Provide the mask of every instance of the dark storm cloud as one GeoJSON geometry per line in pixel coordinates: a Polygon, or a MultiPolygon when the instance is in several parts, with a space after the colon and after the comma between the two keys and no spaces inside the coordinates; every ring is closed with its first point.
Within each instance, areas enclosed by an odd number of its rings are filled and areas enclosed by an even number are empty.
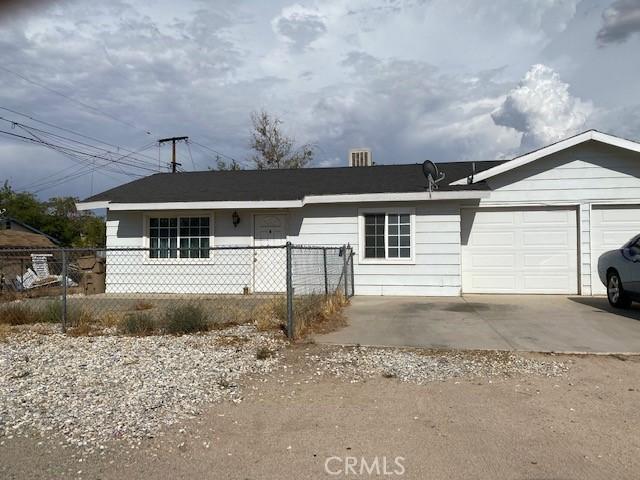
{"type": "MultiPolygon", "coordinates": [[[[27,15],[20,14],[0,27],[0,64],[122,120],[120,123],[9,74],[0,72],[0,104],[125,147],[137,148],[163,136],[184,135],[242,161],[248,157],[249,114],[262,108],[281,117],[285,129],[302,143],[318,145],[315,165],[345,165],[348,147],[370,146],[378,163],[494,158],[566,132],[568,127],[595,119],[613,133],[624,130],[627,137],[640,137],[637,105],[627,105],[623,116],[615,115],[618,100],[588,101],[609,89],[611,79],[596,75],[603,59],[586,55],[606,56],[608,71],[625,72],[615,91],[627,92],[639,73],[623,53],[631,44],[615,49],[598,49],[593,41],[605,3],[585,10],[579,0],[533,0],[528,2],[460,0],[276,0],[269,2],[226,0],[184,0],[178,5],[170,0],[117,0],[97,2],[67,0],[39,6],[27,15]],[[562,36],[585,57],[560,46],[545,50],[553,39],[562,36]],[[526,73],[536,63],[549,69],[527,81],[526,73]],[[576,4],[585,23],[575,28],[576,4]],[[595,114],[588,116],[584,106],[594,104],[595,114]]],[[[36,176],[52,175],[75,164],[57,153],[0,136],[0,172],[15,185],[26,184],[36,176]]],[[[186,169],[214,166],[214,153],[192,146],[194,165],[184,144],[177,153],[186,169]]],[[[92,184],[85,177],[42,193],[88,195],[92,184]]],[[[94,175],[94,192],[129,179],[123,173],[101,172],[94,175]]],[[[161,162],[166,165],[170,151],[164,150],[161,162]]],[[[158,148],[145,151],[157,160],[158,148]]]]}
{"type": "Polygon", "coordinates": [[[614,43],[621,43],[625,41],[632,35],[640,32],[640,0],[617,0],[610,5],[604,12],[602,16],[603,25],[597,34],[597,40],[601,46],[614,43]]]}
{"type": "Polygon", "coordinates": [[[274,29],[289,41],[293,49],[297,51],[302,51],[308,47],[311,43],[319,38],[327,31],[327,27],[321,17],[316,12],[297,6],[284,10],[281,16],[274,21],[274,29]]]}

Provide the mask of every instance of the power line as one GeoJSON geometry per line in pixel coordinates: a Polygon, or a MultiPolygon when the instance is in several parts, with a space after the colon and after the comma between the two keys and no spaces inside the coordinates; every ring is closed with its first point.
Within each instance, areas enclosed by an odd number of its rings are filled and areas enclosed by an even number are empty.
{"type": "Polygon", "coordinates": [[[191,161],[192,167],[194,171],[197,170],[195,164],[190,146],[188,139],[185,143],[186,143],[189,155],[191,161]]]}
{"type": "MultiPolygon", "coordinates": [[[[59,142],[65,140],[69,142],[109,154],[116,155],[121,155],[118,153],[64,136],[53,133],[48,131],[10,120],[0,116],[0,119],[9,123],[13,126],[17,126],[21,128],[31,135],[35,137],[34,131],[39,133],[47,137],[55,137],[59,142]]],[[[155,144],[155,142],[151,142],[140,148],[137,152],[131,151],[130,153],[123,156],[120,158],[129,158],[133,161],[137,162],[137,164],[146,166],[151,163],[133,156],[155,144]]]]}
{"type": "Polygon", "coordinates": [[[139,127],[134,124],[121,119],[102,110],[72,97],[45,85],[35,81],[27,77],[4,66],[0,65],[0,69],[1,69],[16,76],[29,83],[51,92],[79,105],[95,113],[99,114],[119,123],[144,131],[146,134],[151,135],[151,132],[139,127]]]}
{"type": "MultiPolygon", "coordinates": [[[[116,144],[110,143],[92,136],[87,135],[43,120],[38,119],[28,114],[6,107],[0,106],[0,109],[29,119],[35,122],[60,130],[82,138],[100,143],[100,144],[109,146],[128,153],[132,153],[131,150],[116,144]]],[[[143,154],[138,154],[139,156],[147,158],[155,163],[156,158],[143,154]]]]}
{"type": "MultiPolygon", "coordinates": [[[[44,179],[40,179],[28,185],[31,189],[37,188],[33,193],[37,193],[53,187],[70,181],[76,179],[100,169],[104,169],[129,176],[134,175],[140,177],[144,176],[122,170],[119,164],[117,165],[120,171],[110,170],[109,166],[113,161],[113,159],[105,159],[101,157],[98,158],[107,162],[103,164],[96,165],[96,159],[94,158],[91,164],[87,166],[87,160],[75,154],[71,153],[64,148],[54,144],[50,144],[26,129],[25,130],[36,139],[36,143],[40,143],[82,164],[79,169],[70,175],[60,172],[44,179]],[[56,178],[57,174],[61,178],[56,178]]],[[[35,140],[23,136],[2,131],[2,133],[9,134],[19,138],[23,141],[33,141],[35,140]]],[[[20,190],[25,190],[28,186],[23,186],[18,188],[20,190]]],[[[100,172],[104,175],[111,177],[104,172],[100,172]]],[[[74,167],[68,167],[64,172],[68,170],[74,167]]]]}
{"type": "Polygon", "coordinates": [[[238,160],[230,156],[225,154],[205,145],[199,143],[192,140],[189,142],[201,148],[209,151],[217,155],[218,156],[226,158],[239,164],[243,164],[247,162],[244,162],[238,161],[238,160]]]}
{"type": "MultiPolygon", "coordinates": [[[[62,150],[68,153],[79,154],[88,157],[107,161],[108,162],[116,164],[122,164],[131,167],[157,173],[157,170],[143,166],[119,161],[119,159],[112,159],[89,153],[76,149],[58,145],[39,139],[29,137],[1,130],[0,133],[38,144],[44,145],[55,150],[62,150]]],[[[122,158],[126,158],[125,154],[122,158]]]]}

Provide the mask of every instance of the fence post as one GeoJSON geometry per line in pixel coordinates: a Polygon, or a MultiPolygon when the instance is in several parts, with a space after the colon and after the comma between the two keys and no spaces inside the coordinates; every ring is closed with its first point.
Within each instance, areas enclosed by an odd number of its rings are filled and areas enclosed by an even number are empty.
{"type": "Polygon", "coordinates": [[[61,308],[62,332],[65,333],[67,326],[67,284],[68,266],[67,251],[64,249],[62,249],[62,302],[61,308]]]}
{"type": "Polygon", "coordinates": [[[355,294],[355,289],[354,268],[354,256],[353,247],[349,247],[350,270],[351,284],[351,296],[352,298],[355,294]]]}
{"type": "Polygon", "coordinates": [[[348,291],[348,271],[347,266],[348,268],[347,251],[347,245],[343,245],[343,270],[342,274],[344,281],[344,292],[345,298],[349,298],[348,291]]]}
{"type": "Polygon", "coordinates": [[[293,309],[293,293],[292,270],[292,247],[291,242],[286,242],[286,282],[287,304],[287,334],[289,339],[293,339],[294,335],[293,326],[294,328],[293,309]]]}
{"type": "Polygon", "coordinates": [[[324,277],[325,295],[327,296],[329,293],[328,277],[327,260],[327,251],[326,247],[323,247],[323,252],[324,272],[324,277]]]}

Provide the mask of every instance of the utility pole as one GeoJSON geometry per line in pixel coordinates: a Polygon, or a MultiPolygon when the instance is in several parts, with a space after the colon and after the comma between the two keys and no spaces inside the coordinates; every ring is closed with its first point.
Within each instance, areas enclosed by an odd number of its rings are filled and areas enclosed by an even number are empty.
{"type": "Polygon", "coordinates": [[[174,137],[159,139],[158,142],[160,145],[167,142],[172,142],[172,154],[171,169],[172,173],[176,173],[177,166],[183,164],[176,162],[176,141],[187,141],[189,137],[187,136],[182,136],[180,137],[174,137]]]}

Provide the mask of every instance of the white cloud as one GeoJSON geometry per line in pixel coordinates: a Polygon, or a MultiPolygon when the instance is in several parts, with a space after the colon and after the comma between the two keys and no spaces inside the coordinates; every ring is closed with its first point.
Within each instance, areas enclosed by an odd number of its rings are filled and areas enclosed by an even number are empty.
{"type": "Polygon", "coordinates": [[[594,110],[592,102],[585,102],[571,95],[569,91],[569,85],[561,81],[559,75],[549,67],[541,64],[537,64],[532,66],[518,86],[509,92],[500,108],[493,113],[492,117],[496,125],[508,127],[522,133],[521,148],[529,150],[543,146],[585,129],[586,122],[594,110]]]}

